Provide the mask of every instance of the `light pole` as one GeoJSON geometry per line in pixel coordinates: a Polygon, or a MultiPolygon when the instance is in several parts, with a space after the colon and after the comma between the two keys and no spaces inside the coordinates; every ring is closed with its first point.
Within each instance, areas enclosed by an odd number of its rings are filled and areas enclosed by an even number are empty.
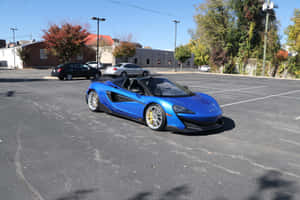
{"type": "Polygon", "coordinates": [[[175,36],[174,40],[175,38],[174,45],[174,71],[176,71],[176,66],[177,68],[176,64],[177,66],[176,62],[176,58],[175,56],[176,50],[176,46],[177,32],[177,24],[181,22],[177,20],[173,20],[173,21],[175,25],[175,36]]]}
{"type": "Polygon", "coordinates": [[[16,28],[10,28],[10,29],[13,33],[13,38],[14,48],[13,46],[14,50],[13,48],[14,63],[14,68],[16,68],[15,59],[15,53],[16,55],[15,50],[15,31],[19,30],[16,28]]]}
{"type": "Polygon", "coordinates": [[[274,3],[269,0],[266,0],[268,1],[264,3],[263,6],[262,10],[267,12],[266,17],[265,27],[264,40],[264,46],[263,63],[262,76],[266,75],[265,74],[266,55],[267,45],[268,28],[270,11],[274,8],[278,8],[278,6],[274,5],[274,3]]]}
{"type": "Polygon", "coordinates": [[[92,20],[97,20],[97,43],[96,58],[97,66],[97,70],[99,70],[99,21],[103,21],[107,20],[105,18],[93,17],[92,16],[92,20]]]}

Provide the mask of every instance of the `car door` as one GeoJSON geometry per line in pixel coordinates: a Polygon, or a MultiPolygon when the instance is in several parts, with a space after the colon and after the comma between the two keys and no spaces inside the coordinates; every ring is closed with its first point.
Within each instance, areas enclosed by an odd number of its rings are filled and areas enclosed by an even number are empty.
{"type": "Polygon", "coordinates": [[[112,88],[107,94],[114,111],[118,112],[120,114],[133,118],[138,119],[142,119],[143,117],[143,112],[145,107],[145,103],[143,102],[144,98],[144,95],[127,90],[125,88],[113,87],[112,88]]]}
{"type": "Polygon", "coordinates": [[[64,75],[68,75],[69,74],[73,76],[73,65],[71,64],[66,64],[64,67],[64,75]]]}
{"type": "Polygon", "coordinates": [[[72,63],[71,65],[73,70],[72,76],[75,77],[80,77],[81,75],[81,73],[80,64],[76,63],[72,63]]]}
{"type": "Polygon", "coordinates": [[[141,75],[142,74],[141,70],[142,71],[140,67],[136,65],[132,64],[131,67],[133,76],[134,75],[141,75]]]}
{"type": "Polygon", "coordinates": [[[83,76],[92,76],[92,70],[90,70],[90,67],[88,65],[84,64],[80,64],[80,75],[83,76]]]}

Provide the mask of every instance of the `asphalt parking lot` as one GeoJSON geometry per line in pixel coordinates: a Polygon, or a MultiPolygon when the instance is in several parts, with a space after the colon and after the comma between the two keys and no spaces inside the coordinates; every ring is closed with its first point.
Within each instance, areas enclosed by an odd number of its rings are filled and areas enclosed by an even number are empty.
{"type": "Polygon", "coordinates": [[[215,97],[223,109],[226,123],[222,131],[188,134],[179,134],[166,131],[155,132],[141,124],[107,114],[90,112],[84,100],[84,94],[91,81],[82,79],[67,81],[49,80],[42,78],[50,74],[48,70],[24,70],[22,71],[0,71],[0,189],[1,199],[10,200],[101,200],[173,200],[188,199],[219,200],[285,200],[300,199],[300,81],[203,74],[159,74],[188,87],[195,92],[204,92],[215,97]]]}

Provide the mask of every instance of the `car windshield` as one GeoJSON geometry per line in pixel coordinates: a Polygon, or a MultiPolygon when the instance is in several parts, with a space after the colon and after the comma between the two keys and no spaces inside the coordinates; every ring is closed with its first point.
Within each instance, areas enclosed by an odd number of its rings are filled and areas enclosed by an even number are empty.
{"type": "Polygon", "coordinates": [[[183,87],[164,78],[148,78],[150,79],[145,79],[141,80],[142,82],[149,90],[154,96],[165,97],[177,97],[192,96],[195,94],[189,90],[188,89],[183,87]]]}

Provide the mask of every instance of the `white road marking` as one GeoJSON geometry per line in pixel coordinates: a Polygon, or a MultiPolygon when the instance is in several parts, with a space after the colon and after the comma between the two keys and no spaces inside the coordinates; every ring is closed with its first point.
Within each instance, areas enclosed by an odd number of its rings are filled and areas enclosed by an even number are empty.
{"type": "Polygon", "coordinates": [[[296,120],[300,120],[300,116],[299,116],[294,119],[296,120]]]}
{"type": "Polygon", "coordinates": [[[17,150],[15,156],[14,162],[15,162],[16,169],[16,173],[19,178],[25,183],[28,188],[33,194],[33,199],[36,200],[45,200],[36,188],[28,181],[24,175],[23,171],[23,167],[21,161],[21,154],[22,148],[20,134],[20,128],[19,128],[16,135],[17,141],[17,150]]]}
{"type": "Polygon", "coordinates": [[[293,141],[285,139],[280,138],[281,141],[291,144],[298,146],[300,146],[300,143],[293,141]]]}
{"type": "Polygon", "coordinates": [[[214,94],[218,93],[229,92],[241,91],[255,89],[268,87],[266,86],[258,86],[254,87],[243,88],[235,89],[231,89],[218,91],[212,92],[210,92],[210,94],[214,94]]]}
{"type": "Polygon", "coordinates": [[[221,107],[225,107],[233,105],[235,105],[239,104],[252,102],[262,100],[268,99],[274,97],[282,96],[284,95],[291,94],[295,93],[300,92],[300,90],[295,90],[287,92],[271,95],[263,97],[261,97],[245,100],[232,103],[226,104],[221,105],[221,107]]]}

